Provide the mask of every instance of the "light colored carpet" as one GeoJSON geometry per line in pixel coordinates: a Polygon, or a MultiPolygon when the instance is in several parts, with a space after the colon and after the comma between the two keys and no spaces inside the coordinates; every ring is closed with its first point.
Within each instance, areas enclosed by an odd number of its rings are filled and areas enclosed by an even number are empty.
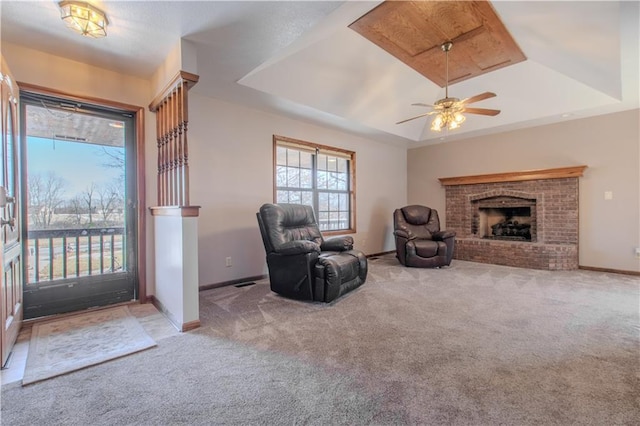
{"type": "Polygon", "coordinates": [[[200,292],[200,329],[158,340],[157,348],[25,387],[15,383],[2,386],[2,423],[14,426],[41,424],[54,425],[407,425],[599,425],[637,425],[640,417],[640,359],[639,328],[640,278],[589,271],[541,271],[456,261],[447,269],[403,268],[392,255],[370,260],[370,274],[365,284],[332,304],[308,303],[282,298],[270,291],[267,279],[242,288],[231,286],[200,292]]]}
{"type": "Polygon", "coordinates": [[[137,352],[155,346],[155,342],[131,314],[126,306],[112,308],[91,312],[49,322],[37,324],[33,326],[25,372],[22,384],[27,385],[137,352]]]}

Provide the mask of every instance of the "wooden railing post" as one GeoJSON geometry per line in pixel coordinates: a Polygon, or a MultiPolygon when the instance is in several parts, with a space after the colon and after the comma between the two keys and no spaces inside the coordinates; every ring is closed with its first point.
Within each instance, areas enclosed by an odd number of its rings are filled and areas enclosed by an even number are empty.
{"type": "Polygon", "coordinates": [[[156,121],[158,156],[157,200],[159,206],[189,206],[189,181],[187,131],[188,123],[188,90],[197,83],[199,76],[182,71],[181,70],[162,93],[158,95],[149,106],[150,111],[156,113],[156,121]]]}

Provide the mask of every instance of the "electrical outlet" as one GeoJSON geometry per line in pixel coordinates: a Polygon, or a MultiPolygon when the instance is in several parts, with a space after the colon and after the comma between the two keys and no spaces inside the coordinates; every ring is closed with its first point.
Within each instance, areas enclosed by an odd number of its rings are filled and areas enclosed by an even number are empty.
{"type": "Polygon", "coordinates": [[[635,250],[635,256],[638,258],[640,258],[640,247],[636,247],[635,250]]]}
{"type": "Polygon", "coordinates": [[[225,262],[225,266],[227,267],[231,267],[232,265],[232,258],[230,257],[226,257],[225,262]]]}

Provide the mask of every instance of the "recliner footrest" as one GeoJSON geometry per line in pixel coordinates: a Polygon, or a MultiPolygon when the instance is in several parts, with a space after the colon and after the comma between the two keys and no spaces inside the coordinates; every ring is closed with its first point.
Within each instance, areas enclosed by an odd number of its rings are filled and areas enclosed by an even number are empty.
{"type": "Polygon", "coordinates": [[[365,279],[359,280],[364,275],[366,278],[366,265],[364,273],[362,270],[362,263],[360,257],[366,259],[359,251],[352,250],[341,252],[331,252],[320,255],[315,267],[315,273],[316,281],[314,287],[314,299],[317,300],[328,302],[338,297],[345,292],[342,288],[347,285],[352,288],[358,287],[365,279]]]}

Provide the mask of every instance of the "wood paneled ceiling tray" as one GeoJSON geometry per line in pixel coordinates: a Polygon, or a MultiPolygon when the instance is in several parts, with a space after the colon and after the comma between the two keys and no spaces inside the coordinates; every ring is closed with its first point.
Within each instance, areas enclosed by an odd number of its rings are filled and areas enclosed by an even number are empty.
{"type": "Polygon", "coordinates": [[[420,73],[441,87],[446,86],[445,59],[441,47],[444,42],[451,41],[455,46],[455,53],[449,57],[449,84],[458,82],[526,60],[525,56],[500,19],[489,1],[386,1],[352,23],[349,27],[420,73]]]}

